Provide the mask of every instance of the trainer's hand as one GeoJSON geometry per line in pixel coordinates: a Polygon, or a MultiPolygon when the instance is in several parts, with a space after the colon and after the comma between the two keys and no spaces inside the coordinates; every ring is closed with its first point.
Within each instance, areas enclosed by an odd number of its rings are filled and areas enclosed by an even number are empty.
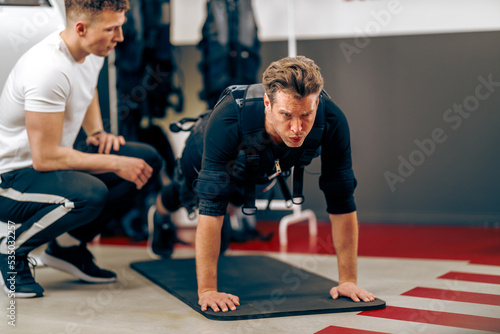
{"type": "Polygon", "coordinates": [[[101,153],[108,154],[112,151],[110,150],[118,151],[121,145],[125,145],[126,142],[123,136],[118,136],[103,131],[94,135],[88,136],[86,142],[95,146],[98,146],[98,153],[103,154],[101,153]]]}
{"type": "Polygon", "coordinates": [[[213,291],[208,291],[203,293],[199,297],[199,304],[201,307],[202,311],[207,311],[208,307],[212,308],[213,312],[218,312],[221,310],[226,313],[229,309],[233,311],[236,310],[236,306],[239,306],[239,297],[231,294],[221,292],[213,291]]]}
{"type": "Polygon", "coordinates": [[[344,282],[335,287],[330,290],[330,294],[334,300],[341,296],[351,298],[354,302],[359,302],[362,300],[365,302],[375,301],[375,296],[371,293],[365,290],[358,287],[355,283],[349,282],[344,282]]]}
{"type": "Polygon", "coordinates": [[[117,156],[117,160],[119,158],[117,175],[126,180],[132,182],[136,184],[137,189],[141,189],[148,181],[151,176],[153,171],[152,167],[147,164],[144,160],[137,158],[121,156],[117,156]]]}

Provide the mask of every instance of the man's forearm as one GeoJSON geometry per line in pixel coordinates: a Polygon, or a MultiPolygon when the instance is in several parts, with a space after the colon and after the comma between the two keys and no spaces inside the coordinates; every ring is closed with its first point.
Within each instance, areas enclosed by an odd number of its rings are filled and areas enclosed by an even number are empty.
{"type": "Polygon", "coordinates": [[[196,251],[196,268],[198,284],[198,294],[200,295],[209,291],[217,291],[217,263],[220,250],[221,229],[223,221],[223,216],[213,217],[210,216],[200,215],[198,219],[198,223],[196,233],[195,247],[196,251]]]}
{"type": "Polygon", "coordinates": [[[99,131],[103,131],[104,130],[102,118],[99,103],[97,89],[94,96],[94,97],[89,106],[86,113],[83,121],[82,126],[88,137],[94,134],[99,131]]]}
{"type": "Polygon", "coordinates": [[[348,214],[334,215],[330,213],[330,221],[331,219],[333,240],[337,256],[339,275],[339,283],[348,282],[356,283],[357,279],[357,261],[358,239],[358,221],[356,211],[348,214]]]}
{"type": "Polygon", "coordinates": [[[91,172],[117,172],[127,161],[121,157],[108,155],[90,154],[84,153],[73,149],[73,148],[61,146],[62,137],[64,122],[64,112],[49,113],[45,113],[26,111],[25,117],[26,121],[26,125],[33,163],[33,168],[39,171],[76,170],[91,172]]]}
{"type": "Polygon", "coordinates": [[[120,163],[126,163],[121,161],[121,157],[114,155],[92,154],[84,153],[70,148],[62,147],[58,147],[51,151],[45,150],[46,151],[39,150],[39,156],[34,154],[33,159],[33,166],[35,170],[42,171],[71,170],[87,171],[86,172],[94,173],[115,172],[120,169],[120,163]]]}

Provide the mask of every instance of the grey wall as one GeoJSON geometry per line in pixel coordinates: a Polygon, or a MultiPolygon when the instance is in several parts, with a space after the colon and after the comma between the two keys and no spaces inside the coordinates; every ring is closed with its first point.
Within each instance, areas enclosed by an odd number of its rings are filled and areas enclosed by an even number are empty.
{"type": "MultiPolygon", "coordinates": [[[[298,41],[298,53],[314,59],[322,69],[328,92],[345,113],[350,123],[354,166],[358,184],[355,196],[361,221],[432,223],[474,223],[479,224],[500,222],[500,159],[498,146],[500,142],[500,42],[500,32],[473,33],[370,38],[369,43],[352,39],[304,41],[298,41]],[[496,86],[485,87],[481,80],[497,82],[496,86]],[[353,53],[346,57],[345,50],[350,47],[353,53]],[[455,111],[461,104],[463,117],[455,111]],[[384,174],[390,174],[392,187],[384,174]],[[425,143],[421,149],[416,142],[425,143]]],[[[180,47],[179,65],[184,71],[184,91],[189,99],[196,99],[201,86],[196,64],[201,58],[195,47],[180,47]]],[[[305,188],[306,200],[304,207],[314,209],[320,219],[327,218],[323,196],[317,186],[318,175],[306,174],[305,188]]],[[[272,61],[287,55],[287,42],[265,42],[261,50],[263,68],[272,61]]],[[[191,107],[186,113],[192,113],[205,108],[204,103],[191,101],[191,107]]],[[[306,170],[312,174],[319,172],[319,161],[315,161],[306,170]]],[[[260,217],[269,217],[277,214],[272,212],[260,217]]]]}
{"type": "MultiPolygon", "coordinates": [[[[348,117],[351,127],[354,167],[359,183],[356,195],[360,219],[366,221],[423,222],[471,222],[500,221],[500,159],[497,146],[500,141],[500,67],[498,63],[500,56],[499,33],[456,34],[373,38],[368,46],[353,54],[349,64],[339,45],[355,45],[353,40],[299,42],[298,53],[307,55],[316,60],[323,69],[326,81],[326,88],[348,117]],[[476,90],[481,83],[478,76],[487,80],[490,76],[497,84],[490,93],[486,87],[476,90]],[[463,116],[449,109],[465,104],[463,116]],[[387,171],[392,173],[392,189],[386,178],[387,171]],[[425,149],[419,148],[415,141],[426,142],[425,149]],[[403,167],[402,159],[412,164],[403,167]]],[[[307,202],[319,213],[318,199],[307,202]]],[[[316,193],[311,186],[308,190],[312,194],[316,193]]]]}

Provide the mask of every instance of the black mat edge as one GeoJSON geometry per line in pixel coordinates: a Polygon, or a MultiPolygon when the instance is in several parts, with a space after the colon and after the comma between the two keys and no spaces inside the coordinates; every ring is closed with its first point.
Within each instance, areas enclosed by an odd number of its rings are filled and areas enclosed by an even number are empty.
{"type": "Polygon", "coordinates": [[[386,308],[386,303],[379,298],[372,302],[379,301],[384,303],[376,305],[350,308],[348,311],[344,310],[326,309],[322,310],[306,311],[296,311],[280,312],[276,312],[261,314],[252,314],[243,316],[237,315],[231,315],[230,311],[222,313],[223,312],[215,312],[211,310],[204,312],[200,310],[194,310],[203,315],[207,318],[211,320],[225,321],[244,320],[265,319],[270,318],[285,317],[290,316],[313,315],[325,314],[344,313],[380,310],[386,308]]]}

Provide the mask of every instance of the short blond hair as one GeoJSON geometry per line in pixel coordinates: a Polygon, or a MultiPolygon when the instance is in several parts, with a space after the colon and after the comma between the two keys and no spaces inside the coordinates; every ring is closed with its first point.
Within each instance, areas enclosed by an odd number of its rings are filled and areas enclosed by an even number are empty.
{"type": "Polygon", "coordinates": [[[279,91],[296,96],[298,98],[302,98],[311,94],[319,94],[324,86],[324,80],[321,74],[319,66],[312,60],[303,56],[289,57],[283,58],[270,64],[263,74],[262,81],[267,95],[272,103],[274,102],[275,94],[279,91]]]}
{"type": "Polygon", "coordinates": [[[93,21],[99,14],[106,10],[118,12],[126,11],[130,9],[130,5],[128,0],[65,0],[66,17],[68,22],[71,21],[77,21],[83,18],[89,21],[93,21]]]}

